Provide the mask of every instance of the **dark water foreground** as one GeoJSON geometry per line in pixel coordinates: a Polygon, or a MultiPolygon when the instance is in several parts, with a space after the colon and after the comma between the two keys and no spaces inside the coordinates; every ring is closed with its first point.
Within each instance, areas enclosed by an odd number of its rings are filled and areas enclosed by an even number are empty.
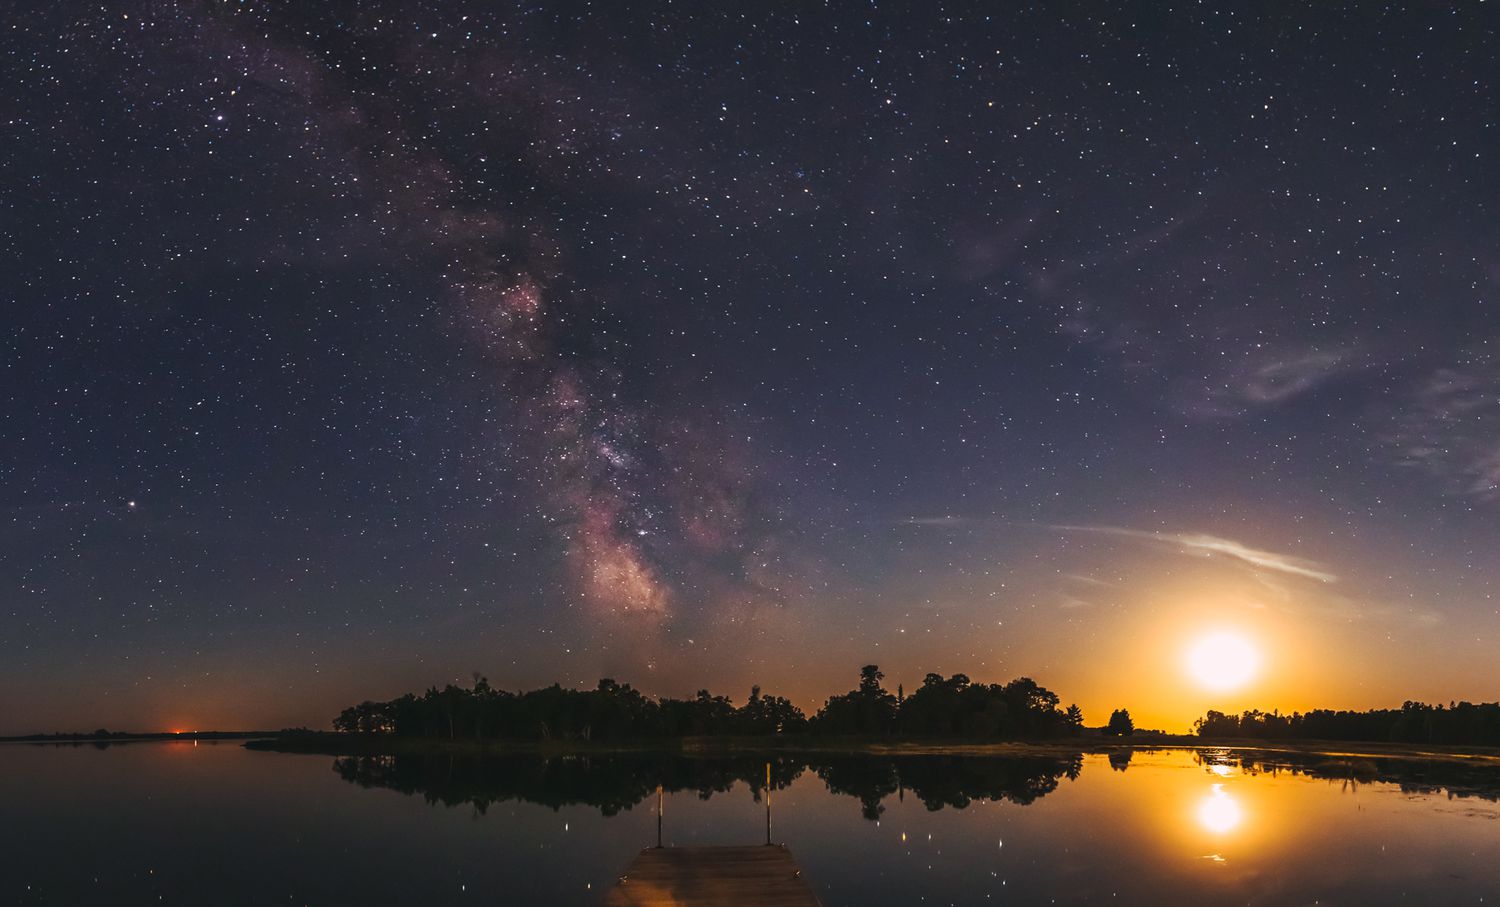
{"type": "MultiPolygon", "coordinates": [[[[766,837],[767,759],[748,756],[713,759],[641,754],[606,757],[334,757],[253,752],[233,744],[152,743],[118,748],[0,745],[0,904],[596,904],[643,847],[656,843],[659,801],[663,844],[681,846],[758,844],[766,837]]],[[[1500,770],[1454,763],[1176,749],[1133,753],[1016,757],[779,755],[769,759],[772,837],[788,845],[824,905],[1031,903],[1086,904],[1500,904],[1500,770]]]]}

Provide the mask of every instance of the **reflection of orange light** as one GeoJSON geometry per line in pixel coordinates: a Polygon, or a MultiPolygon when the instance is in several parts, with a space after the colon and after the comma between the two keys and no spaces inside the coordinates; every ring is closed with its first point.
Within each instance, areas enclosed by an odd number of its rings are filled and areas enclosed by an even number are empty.
{"type": "Polygon", "coordinates": [[[1237,801],[1223,789],[1222,784],[1213,784],[1211,793],[1199,803],[1197,814],[1198,821],[1207,830],[1216,834],[1225,834],[1235,829],[1243,821],[1243,812],[1237,801]]]}

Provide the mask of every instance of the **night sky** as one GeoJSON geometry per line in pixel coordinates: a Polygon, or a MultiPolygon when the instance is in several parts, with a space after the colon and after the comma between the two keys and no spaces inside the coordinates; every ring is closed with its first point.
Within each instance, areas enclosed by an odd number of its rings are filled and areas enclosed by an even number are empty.
{"type": "Polygon", "coordinates": [[[910,692],[928,670],[999,682],[1025,673],[1083,706],[1090,724],[1127,705],[1140,725],[1182,729],[1206,707],[1367,707],[1500,696],[1500,189],[1495,4],[1049,4],[431,3],[50,3],[0,22],[0,734],[59,729],[324,726],[342,705],[483,675],[504,689],[614,677],[654,694],[745,693],[754,682],[812,708],[874,661],[910,692]],[[1192,634],[1225,627],[1254,641],[1265,660],[1256,682],[1229,697],[1192,689],[1178,663],[1192,634]]]}

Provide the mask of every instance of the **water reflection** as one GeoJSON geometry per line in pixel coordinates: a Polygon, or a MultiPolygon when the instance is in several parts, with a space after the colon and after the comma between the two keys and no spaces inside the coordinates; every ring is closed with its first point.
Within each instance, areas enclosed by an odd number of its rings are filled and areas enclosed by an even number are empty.
{"type": "MultiPolygon", "coordinates": [[[[971,756],[755,755],[709,758],[662,754],[623,754],[604,756],[345,756],[334,759],[333,768],[343,780],[365,787],[390,789],[448,806],[469,805],[481,814],[496,803],[512,801],[542,804],[555,810],[570,805],[588,805],[609,816],[633,807],[661,789],[668,793],[693,792],[703,801],[743,783],[758,803],[767,790],[783,790],[805,774],[814,775],[829,792],[854,798],[864,819],[879,820],[890,798],[916,797],[928,810],[963,809],[976,800],[1028,805],[1057,790],[1062,782],[1080,777],[1084,755],[979,757],[971,756]]],[[[1245,822],[1245,804],[1226,784],[1237,777],[1292,775],[1335,781],[1348,790],[1379,782],[1398,784],[1403,792],[1500,800],[1500,786],[1494,766],[1405,759],[1342,758],[1326,755],[1201,749],[1192,757],[1214,781],[1194,806],[1198,826],[1217,835],[1227,834],[1245,822]]],[[[1106,753],[1108,767],[1123,773],[1132,762],[1129,750],[1106,753]]]]}
{"type": "Polygon", "coordinates": [[[563,905],[597,903],[656,836],[657,784],[666,796],[665,844],[686,847],[763,844],[766,792],[774,791],[774,841],[787,845],[822,903],[869,905],[1013,903],[1198,905],[1224,903],[1388,903],[1403,894],[1411,903],[1490,903],[1500,888],[1500,789],[1500,769],[1484,763],[1210,748],[1134,751],[1123,773],[1121,751],[1027,758],[798,756],[691,758],[679,755],[343,758],[297,755],[171,742],[109,747],[0,747],[1,854],[0,903],[74,904],[193,903],[378,903],[563,905]]]}
{"type": "Polygon", "coordinates": [[[1205,829],[1216,835],[1223,835],[1235,830],[1243,821],[1243,811],[1235,798],[1225,791],[1223,784],[1212,784],[1211,792],[1200,802],[1196,813],[1199,824],[1205,829]]]}
{"type": "Polygon", "coordinates": [[[1232,774],[1304,777],[1337,783],[1342,789],[1354,791],[1362,786],[1385,783],[1396,783],[1403,793],[1414,795],[1440,794],[1452,797],[1500,801],[1500,768],[1493,763],[1479,759],[1469,761],[1435,758],[1390,757],[1290,751],[1257,750],[1237,751],[1216,748],[1196,750],[1195,759],[1209,771],[1222,778],[1232,774]]]}
{"type": "Polygon", "coordinates": [[[655,794],[659,787],[668,793],[692,791],[705,800],[742,782],[748,785],[759,802],[768,777],[773,788],[786,788],[804,771],[801,763],[780,759],[695,760],[667,755],[590,757],[586,756],[537,757],[524,755],[479,757],[399,755],[395,756],[348,756],[336,758],[332,767],[342,779],[363,787],[391,789],[412,795],[421,793],[428,802],[450,806],[469,805],[481,814],[498,802],[518,801],[541,804],[556,810],[569,805],[588,805],[611,817],[655,794]]]}
{"type": "Polygon", "coordinates": [[[862,817],[878,821],[890,796],[902,800],[909,793],[931,810],[963,809],[975,801],[1002,801],[1027,805],[1056,790],[1062,780],[1079,777],[1083,755],[990,758],[986,757],[917,756],[886,758],[866,756],[692,758],[660,754],[654,755],[569,756],[546,758],[531,756],[460,757],[450,756],[345,756],[335,759],[333,769],[346,781],[368,788],[387,788],[449,806],[468,805],[481,814],[500,801],[524,801],[559,808],[577,803],[594,807],[607,817],[633,807],[662,789],[668,793],[693,791],[704,801],[743,782],[757,802],[769,791],[787,788],[807,771],[819,778],[828,791],[857,799],[862,817]]]}

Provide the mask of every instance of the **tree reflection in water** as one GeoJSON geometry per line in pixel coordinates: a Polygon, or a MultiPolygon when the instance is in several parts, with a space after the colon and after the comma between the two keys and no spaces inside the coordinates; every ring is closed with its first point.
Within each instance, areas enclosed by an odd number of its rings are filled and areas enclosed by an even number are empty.
{"type": "Polygon", "coordinates": [[[787,788],[803,771],[802,763],[784,759],[747,758],[727,760],[699,760],[667,755],[637,756],[489,756],[483,757],[398,755],[394,756],[345,756],[335,759],[333,768],[342,778],[363,787],[392,789],[409,795],[421,793],[428,802],[450,806],[471,805],[481,814],[494,804],[509,801],[533,802],[556,809],[570,805],[589,805],[607,816],[631,808],[655,792],[659,784],[666,792],[695,791],[702,800],[730,789],[737,781],[748,784],[758,801],[766,785],[766,762],[770,762],[772,789],[787,788]]]}
{"type": "Polygon", "coordinates": [[[1215,748],[1197,750],[1196,761],[1212,773],[1222,776],[1234,769],[1247,775],[1265,774],[1274,776],[1282,773],[1337,782],[1350,790],[1373,783],[1397,784],[1403,793],[1457,797],[1473,797],[1489,801],[1500,801],[1500,773],[1492,762],[1455,759],[1427,759],[1409,756],[1389,757],[1290,751],[1239,751],[1215,748]]]}
{"type": "Polygon", "coordinates": [[[1081,771],[1082,755],[1059,757],[910,756],[885,759],[855,756],[829,759],[808,765],[833,793],[853,795],[861,801],[863,817],[876,821],[884,810],[881,801],[893,793],[903,797],[908,790],[930,810],[939,810],[946,806],[961,810],[975,800],[1010,801],[1024,806],[1057,789],[1061,778],[1075,779],[1081,771]]]}
{"type": "MultiPolygon", "coordinates": [[[[744,783],[758,802],[766,789],[768,762],[772,791],[786,788],[805,773],[814,774],[831,793],[855,798],[865,819],[879,820],[888,797],[916,796],[929,810],[962,809],[977,800],[1030,804],[1080,775],[1084,758],[1081,754],[1022,756],[878,756],[813,754],[695,757],[661,753],[554,756],[520,755],[475,757],[439,755],[345,756],[335,759],[334,770],[347,781],[365,787],[390,789],[449,806],[467,805],[482,813],[497,802],[522,801],[558,809],[571,805],[589,805],[609,817],[651,798],[659,784],[666,793],[694,792],[704,800],[744,783]]],[[[1233,774],[1292,773],[1355,787],[1377,781],[1398,784],[1403,791],[1500,800],[1500,775],[1493,766],[1449,761],[1335,756],[1322,754],[1200,748],[1194,759],[1218,781],[1233,774]]],[[[1238,825],[1241,805],[1222,787],[1219,794],[1200,803],[1199,824],[1218,831],[1238,825]]],[[[1130,762],[1128,752],[1109,752],[1110,769],[1124,770],[1130,762]]]]}
{"type": "Polygon", "coordinates": [[[911,756],[907,757],[835,756],[696,758],[659,754],[594,756],[341,756],[332,767],[344,780],[369,788],[387,788],[449,806],[469,805],[482,814],[494,803],[525,801],[557,809],[569,805],[589,805],[608,816],[633,807],[654,794],[659,784],[667,793],[694,791],[704,800],[743,781],[758,801],[765,789],[768,762],[772,791],[786,788],[807,770],[817,775],[831,792],[857,798],[866,819],[879,819],[886,796],[913,794],[930,810],[961,809],[978,799],[1028,804],[1058,788],[1061,779],[1078,777],[1083,756],[989,757],[911,756]]]}

